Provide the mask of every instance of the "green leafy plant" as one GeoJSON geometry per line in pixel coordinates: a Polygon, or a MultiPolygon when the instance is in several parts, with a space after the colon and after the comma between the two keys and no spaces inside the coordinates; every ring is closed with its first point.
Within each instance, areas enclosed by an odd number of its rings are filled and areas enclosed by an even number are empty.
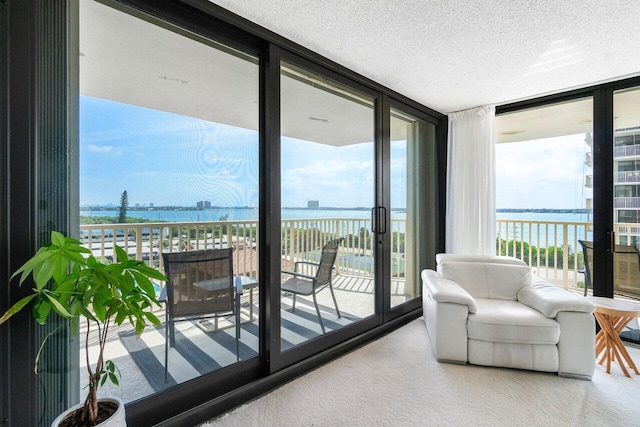
{"type": "MultiPolygon", "coordinates": [[[[114,245],[116,260],[111,263],[103,263],[96,259],[87,248],[82,246],[81,242],[54,231],[51,235],[51,242],[38,250],[36,254],[12,275],[11,279],[20,274],[20,285],[31,275],[35,284],[33,293],[14,304],[0,319],[0,325],[32,302],[32,315],[39,324],[45,324],[52,311],[71,321],[72,330],[77,332],[80,319],[85,319],[87,323],[87,338],[92,327],[98,327],[99,353],[94,365],[90,363],[88,343],[85,348],[89,379],[88,392],[82,411],[82,421],[90,425],[95,425],[98,414],[97,389],[108,381],[118,384],[117,370],[113,362],[104,360],[104,352],[110,326],[128,321],[133,325],[138,337],[149,323],[160,326],[160,321],[152,312],[153,305],[160,305],[156,298],[152,279],[166,281],[165,276],[141,261],[130,259],[122,248],[114,245]]],[[[35,364],[37,370],[39,356],[46,342],[46,337],[37,354],[35,364]]]]}

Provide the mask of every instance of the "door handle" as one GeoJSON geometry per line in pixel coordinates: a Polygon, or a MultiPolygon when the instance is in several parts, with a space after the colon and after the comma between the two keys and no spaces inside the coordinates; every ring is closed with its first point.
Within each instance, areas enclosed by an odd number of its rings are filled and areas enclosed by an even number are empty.
{"type": "Polygon", "coordinates": [[[380,230],[379,234],[385,234],[387,231],[387,218],[386,214],[387,212],[386,207],[382,206],[380,206],[379,208],[378,206],[379,213],[380,211],[382,215],[378,215],[378,221],[380,222],[378,225],[379,230],[380,230]]]}
{"type": "Polygon", "coordinates": [[[387,229],[386,222],[386,208],[382,206],[372,208],[371,212],[372,230],[374,234],[381,235],[386,233],[387,229]]]}

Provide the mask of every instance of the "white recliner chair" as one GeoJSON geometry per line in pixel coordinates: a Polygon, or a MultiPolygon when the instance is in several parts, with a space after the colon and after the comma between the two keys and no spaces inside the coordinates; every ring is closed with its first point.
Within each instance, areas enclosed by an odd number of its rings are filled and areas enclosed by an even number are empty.
{"type": "Polygon", "coordinates": [[[561,376],[591,379],[595,368],[595,332],[594,305],[581,297],[532,275],[530,267],[516,258],[506,257],[437,254],[437,271],[427,270],[422,271],[424,318],[434,353],[439,362],[483,365],[551,372],[556,372],[561,376]]]}

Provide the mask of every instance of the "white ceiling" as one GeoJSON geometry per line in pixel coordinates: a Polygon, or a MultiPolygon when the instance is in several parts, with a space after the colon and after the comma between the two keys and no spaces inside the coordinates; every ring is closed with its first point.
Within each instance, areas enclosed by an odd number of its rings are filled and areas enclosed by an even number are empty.
{"type": "Polygon", "coordinates": [[[640,74],[640,38],[638,31],[640,12],[640,1],[634,0],[465,0],[211,0],[217,4],[427,106],[444,113],[490,104],[501,104],[640,74]]]}

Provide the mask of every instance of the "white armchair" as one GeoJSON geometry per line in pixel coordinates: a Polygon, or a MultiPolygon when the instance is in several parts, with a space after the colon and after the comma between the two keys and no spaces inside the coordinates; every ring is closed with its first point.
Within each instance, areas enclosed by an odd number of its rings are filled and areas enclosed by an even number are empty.
{"type": "Polygon", "coordinates": [[[422,271],[424,318],[434,353],[438,361],[443,362],[494,366],[552,372],[563,376],[591,379],[595,368],[595,320],[593,316],[594,306],[583,298],[532,275],[530,267],[516,258],[502,257],[437,254],[437,271],[427,270],[422,271]]]}

